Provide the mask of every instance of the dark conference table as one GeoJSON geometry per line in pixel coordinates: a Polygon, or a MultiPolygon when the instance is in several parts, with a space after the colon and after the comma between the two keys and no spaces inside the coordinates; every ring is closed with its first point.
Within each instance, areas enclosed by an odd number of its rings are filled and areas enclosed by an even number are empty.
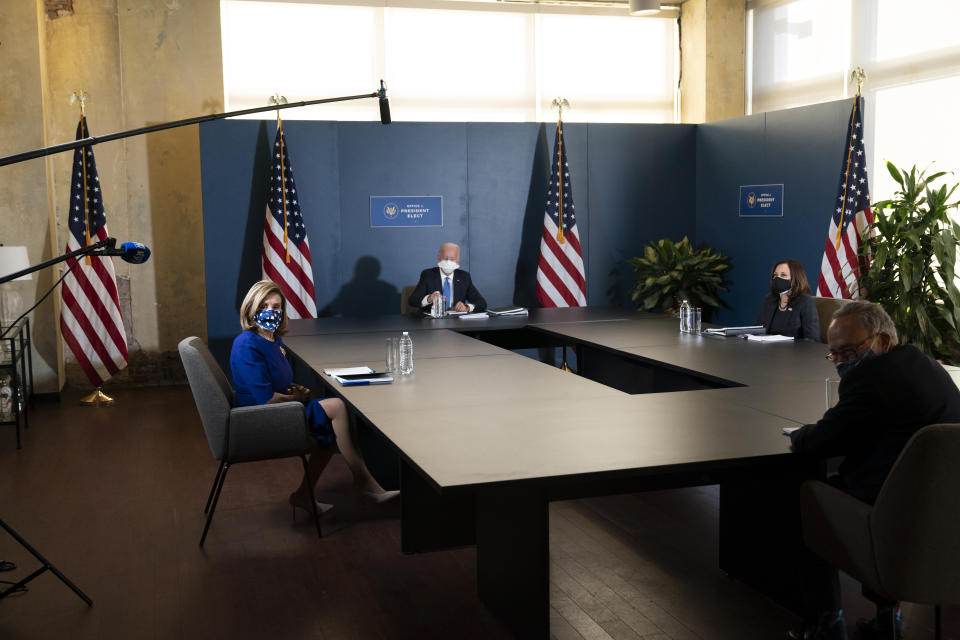
{"type": "Polygon", "coordinates": [[[804,342],[756,343],[741,339],[679,334],[678,320],[629,310],[583,308],[532,310],[530,316],[474,319],[393,316],[365,319],[292,320],[284,341],[293,353],[400,455],[402,551],[419,552],[472,544],[477,546],[478,596],[521,637],[549,637],[549,583],[548,502],[553,500],[705,484],[720,484],[720,568],[795,610],[798,604],[797,564],[801,545],[796,493],[802,479],[822,472],[820,465],[791,454],[782,428],[818,420],[825,407],[824,379],[836,376],[823,344],[804,342]],[[323,369],[363,365],[383,370],[386,337],[409,331],[414,343],[415,372],[388,385],[342,387],[321,373],[323,369]],[[578,376],[506,349],[565,345],[577,350],[578,376]]]}

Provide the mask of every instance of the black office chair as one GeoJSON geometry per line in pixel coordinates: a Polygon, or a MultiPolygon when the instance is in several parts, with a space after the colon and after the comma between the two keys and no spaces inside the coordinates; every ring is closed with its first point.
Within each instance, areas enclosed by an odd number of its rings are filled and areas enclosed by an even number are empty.
{"type": "Polygon", "coordinates": [[[828,562],[849,574],[879,596],[893,600],[935,605],[935,637],[940,639],[940,605],[960,605],[960,449],[960,424],[941,424],[924,427],[908,441],[885,481],[874,505],[869,505],[823,482],[805,482],[800,489],[804,540],[808,547],[828,562]]]}
{"type": "Polygon", "coordinates": [[[827,344],[827,332],[832,319],[833,313],[845,305],[852,301],[848,299],[814,296],[813,298],[817,311],[820,330],[820,341],[827,344]]]}
{"type": "Polygon", "coordinates": [[[405,315],[420,312],[420,307],[414,307],[409,305],[408,300],[409,296],[412,294],[416,287],[415,285],[409,285],[402,288],[400,303],[400,313],[405,315]]]}
{"type": "MultiPolygon", "coordinates": [[[[196,337],[189,337],[180,342],[178,348],[212,454],[220,462],[204,511],[207,516],[199,544],[203,546],[230,464],[298,456],[302,461],[305,477],[308,478],[306,454],[310,451],[311,441],[303,405],[298,401],[236,408],[234,390],[203,341],[196,337]]],[[[308,485],[318,535],[322,537],[313,489],[309,480],[308,485]]]]}

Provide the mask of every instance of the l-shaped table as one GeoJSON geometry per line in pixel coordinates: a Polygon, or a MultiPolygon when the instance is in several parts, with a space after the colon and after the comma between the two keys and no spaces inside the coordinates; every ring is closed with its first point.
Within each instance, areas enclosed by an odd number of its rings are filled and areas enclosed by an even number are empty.
{"type": "Polygon", "coordinates": [[[795,493],[802,479],[822,472],[819,465],[792,455],[781,429],[818,420],[825,407],[824,379],[836,375],[821,344],[808,342],[756,343],[741,339],[681,334],[675,319],[624,310],[582,308],[531,311],[530,317],[493,317],[486,319],[437,319],[397,316],[363,319],[293,320],[284,340],[290,350],[363,420],[374,428],[399,455],[403,552],[419,552],[470,544],[477,545],[478,596],[520,637],[549,637],[548,501],[560,499],[703,484],[720,484],[720,568],[790,607],[797,606],[800,535],[795,493]],[[321,373],[323,369],[361,365],[383,369],[386,337],[409,331],[414,343],[414,373],[387,385],[342,387],[321,373]],[[577,350],[578,376],[507,349],[566,346],[577,350]]]}

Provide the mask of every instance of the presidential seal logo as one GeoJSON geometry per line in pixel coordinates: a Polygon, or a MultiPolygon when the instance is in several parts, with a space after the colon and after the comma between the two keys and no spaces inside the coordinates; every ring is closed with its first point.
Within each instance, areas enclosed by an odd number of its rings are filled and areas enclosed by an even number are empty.
{"type": "Polygon", "coordinates": [[[390,202],[385,205],[383,210],[384,216],[388,219],[394,219],[398,216],[399,208],[395,203],[390,202]]]}
{"type": "Polygon", "coordinates": [[[747,195],[747,203],[750,208],[754,207],[756,203],[756,197],[755,193],[751,192],[750,191],[747,195]]]}

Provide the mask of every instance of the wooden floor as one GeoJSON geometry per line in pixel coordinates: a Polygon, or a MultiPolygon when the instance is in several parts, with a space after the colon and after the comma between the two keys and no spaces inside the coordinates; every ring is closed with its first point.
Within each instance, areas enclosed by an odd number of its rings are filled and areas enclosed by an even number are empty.
{"type": "MultiPolygon", "coordinates": [[[[508,634],[475,597],[475,552],[471,548],[420,555],[400,554],[398,506],[360,507],[351,499],[347,468],[337,456],[320,482],[319,495],[338,506],[325,520],[325,538],[319,539],[303,515],[294,524],[285,500],[299,479],[299,460],[236,465],[230,473],[204,550],[198,548],[203,506],[215,469],[187,387],[167,387],[119,391],[115,408],[80,409],[77,395],[65,395],[62,404],[34,406],[23,449],[17,452],[12,427],[0,429],[0,518],[15,529],[95,601],[90,609],[49,571],[30,583],[28,592],[0,600],[0,638],[327,638],[507,638],[508,634]]],[[[717,570],[717,491],[708,487],[555,503],[551,505],[551,635],[558,639],[722,639],[781,638],[794,617],[717,570]]],[[[0,579],[18,581],[39,564],[8,535],[0,530],[0,559],[16,562],[17,570],[0,574],[0,579]]],[[[930,607],[905,606],[909,639],[932,638],[930,607]]],[[[854,582],[843,583],[848,622],[871,613],[854,582]]],[[[958,638],[960,616],[948,611],[944,637],[958,638]]]]}

